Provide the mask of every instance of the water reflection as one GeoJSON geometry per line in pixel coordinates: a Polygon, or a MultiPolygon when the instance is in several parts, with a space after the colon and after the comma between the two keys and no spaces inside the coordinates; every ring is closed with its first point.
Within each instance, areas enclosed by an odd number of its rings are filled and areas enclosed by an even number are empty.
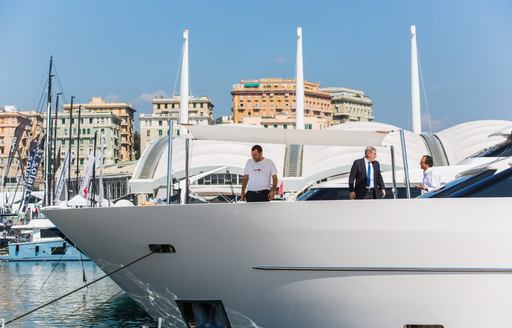
{"type": "MultiPolygon", "coordinates": [[[[145,325],[149,327],[156,327],[156,323],[110,279],[107,278],[15,322],[7,327],[91,327],[139,327],[145,325]]],[[[70,291],[83,285],[82,278],[82,266],[80,262],[64,262],[60,263],[48,262],[0,262],[0,318],[11,319],[70,291]]],[[[88,282],[98,278],[104,274],[93,262],[83,262],[83,268],[88,282]]]]}

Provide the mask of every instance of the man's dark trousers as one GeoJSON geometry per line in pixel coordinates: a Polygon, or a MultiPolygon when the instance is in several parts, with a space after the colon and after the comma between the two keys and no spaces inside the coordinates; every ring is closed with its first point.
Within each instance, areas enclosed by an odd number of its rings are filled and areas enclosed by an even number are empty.
{"type": "Polygon", "coordinates": [[[246,196],[247,203],[248,202],[268,202],[269,200],[269,196],[270,190],[261,190],[259,191],[247,191],[246,196]]]}

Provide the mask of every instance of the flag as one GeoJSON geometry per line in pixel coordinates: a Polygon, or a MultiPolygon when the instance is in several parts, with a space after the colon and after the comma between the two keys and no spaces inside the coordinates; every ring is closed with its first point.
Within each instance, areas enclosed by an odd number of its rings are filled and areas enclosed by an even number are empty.
{"type": "Polygon", "coordinates": [[[278,189],[278,195],[282,196],[284,193],[284,185],[282,181],[278,189]]]}
{"type": "Polygon", "coordinates": [[[60,167],[61,163],[61,148],[59,147],[54,165],[53,175],[55,176],[59,167],[60,167]]]}
{"type": "Polygon", "coordinates": [[[89,185],[91,178],[93,167],[94,167],[95,157],[92,151],[91,150],[88,160],[87,165],[85,168],[84,174],[80,187],[80,194],[86,198],[88,197],[89,189],[89,185]]]}
{"type": "Polygon", "coordinates": [[[42,160],[44,151],[44,141],[45,143],[44,136],[39,142],[38,139],[34,139],[31,143],[29,149],[29,155],[27,167],[24,196],[23,199],[23,204],[20,211],[24,212],[25,210],[33,190],[34,183],[37,177],[39,166],[42,160]]]}
{"type": "Polygon", "coordinates": [[[27,124],[27,120],[25,119],[24,118],[16,128],[14,133],[14,137],[12,141],[11,147],[9,152],[8,161],[3,173],[2,182],[4,188],[6,184],[6,178],[9,172],[10,167],[15,156],[20,141],[23,135],[23,133],[27,124]]]}
{"type": "Polygon", "coordinates": [[[69,151],[67,151],[65,156],[61,172],[56,188],[54,200],[59,200],[63,189],[64,187],[66,178],[68,174],[70,161],[70,155],[69,151]]]}

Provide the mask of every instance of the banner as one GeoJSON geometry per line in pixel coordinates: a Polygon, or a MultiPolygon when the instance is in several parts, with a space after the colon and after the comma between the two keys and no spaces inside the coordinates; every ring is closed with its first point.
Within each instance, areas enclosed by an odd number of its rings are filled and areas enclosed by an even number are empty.
{"type": "Polygon", "coordinates": [[[61,148],[59,147],[54,163],[53,172],[53,176],[55,176],[61,164],[61,148]]]}
{"type": "Polygon", "coordinates": [[[11,147],[9,152],[8,161],[3,173],[2,182],[4,188],[6,184],[6,178],[8,174],[13,161],[16,154],[17,149],[26,127],[28,121],[24,119],[20,122],[20,123],[16,128],[14,134],[14,138],[13,138],[11,147]]]}
{"type": "Polygon", "coordinates": [[[66,179],[68,175],[69,167],[70,155],[69,150],[65,155],[60,177],[57,184],[55,193],[54,198],[57,202],[59,200],[63,189],[65,184],[66,179]]]}
{"type": "Polygon", "coordinates": [[[45,140],[44,135],[40,142],[37,138],[31,142],[29,150],[29,155],[27,167],[24,196],[23,197],[23,204],[20,211],[24,212],[25,210],[33,190],[34,183],[37,177],[39,166],[42,160],[44,152],[44,144],[45,140]]]}
{"type": "Polygon", "coordinates": [[[88,198],[89,192],[89,185],[94,165],[95,159],[93,152],[94,151],[91,151],[88,160],[87,165],[85,169],[84,175],[80,186],[80,193],[84,198],[88,198]]]}

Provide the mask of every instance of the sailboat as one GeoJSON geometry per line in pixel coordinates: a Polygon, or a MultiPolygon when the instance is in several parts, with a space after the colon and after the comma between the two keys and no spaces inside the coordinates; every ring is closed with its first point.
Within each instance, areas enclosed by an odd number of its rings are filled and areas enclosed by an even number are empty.
{"type": "MultiPolygon", "coordinates": [[[[6,246],[7,250],[0,258],[0,260],[15,261],[69,261],[88,260],[59,230],[54,224],[40,213],[41,206],[29,203],[34,196],[41,198],[44,206],[48,206],[55,202],[55,179],[51,176],[56,174],[56,156],[52,156],[52,151],[57,152],[52,136],[55,132],[55,128],[52,122],[52,75],[53,57],[51,57],[48,78],[48,90],[46,122],[46,133],[43,138],[40,134],[34,138],[30,144],[25,184],[23,193],[19,197],[13,196],[13,204],[17,200],[19,204],[18,209],[13,220],[3,229],[3,233],[9,240],[6,246]],[[43,157],[45,166],[44,176],[45,180],[45,188],[44,193],[33,191],[43,157]],[[25,224],[23,219],[20,224],[16,223],[18,217],[25,217],[25,211],[30,211],[30,221],[25,224]]],[[[58,111],[58,94],[54,112],[58,111]]],[[[69,156],[65,159],[65,164],[69,164],[69,156]]],[[[17,145],[14,142],[12,148],[16,149],[17,145]]],[[[58,182],[62,191],[62,183],[58,182]]],[[[57,118],[53,118],[54,124],[57,118]]]]}

